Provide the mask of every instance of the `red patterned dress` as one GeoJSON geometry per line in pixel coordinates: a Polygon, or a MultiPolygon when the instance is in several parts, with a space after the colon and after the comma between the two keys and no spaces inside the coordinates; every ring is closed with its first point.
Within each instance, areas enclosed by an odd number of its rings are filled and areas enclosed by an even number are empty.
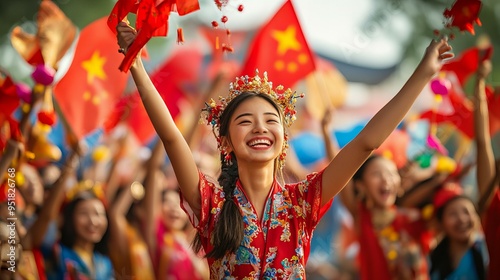
{"type": "Polygon", "coordinates": [[[489,254],[489,264],[488,277],[487,279],[491,280],[496,279],[500,279],[500,217],[499,219],[500,211],[500,190],[496,190],[496,192],[489,207],[486,212],[486,218],[483,225],[486,241],[487,246],[489,254]]]}
{"type": "Polygon", "coordinates": [[[414,210],[392,207],[396,214],[392,222],[382,229],[376,229],[373,224],[371,214],[364,204],[359,204],[360,211],[358,235],[360,246],[360,250],[358,256],[360,264],[360,277],[362,280],[379,279],[402,279],[425,280],[429,279],[428,267],[426,255],[429,251],[432,238],[432,234],[428,229],[423,219],[414,210]]]}
{"type": "MultiPolygon", "coordinates": [[[[208,259],[211,279],[305,279],[305,268],[310,248],[310,243],[313,231],[322,216],[327,210],[333,200],[321,207],[321,184],[323,171],[306,176],[306,180],[293,184],[286,184],[282,186],[275,181],[268,195],[262,220],[258,221],[257,215],[253,205],[249,202],[239,180],[234,192],[234,200],[237,204],[243,216],[245,235],[243,241],[235,254],[228,254],[222,259],[208,259]]],[[[213,248],[209,241],[211,234],[224,202],[224,192],[219,185],[208,180],[204,174],[200,173],[201,212],[199,221],[189,206],[183,202],[183,207],[188,214],[193,225],[201,233],[203,247],[207,253],[213,248]]]]}

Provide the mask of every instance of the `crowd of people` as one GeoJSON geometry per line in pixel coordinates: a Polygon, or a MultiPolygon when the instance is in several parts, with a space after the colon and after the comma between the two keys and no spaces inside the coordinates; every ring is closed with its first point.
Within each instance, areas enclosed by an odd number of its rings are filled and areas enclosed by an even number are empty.
{"type": "MultiPolygon", "coordinates": [[[[402,121],[423,89],[440,70],[444,61],[454,57],[447,39],[431,40],[415,71],[397,94],[368,122],[357,136],[340,149],[331,133],[334,110],[326,110],[323,119],[316,124],[321,129],[327,158],[313,170],[301,164],[289,145],[292,124],[296,117],[296,101],[302,97],[289,89],[274,87],[264,72],[237,78],[227,89],[227,98],[208,101],[201,113],[206,126],[193,126],[180,130],[144,68],[140,52],[130,68],[131,75],[158,137],[150,148],[139,147],[128,127],[120,124],[100,138],[98,146],[91,150],[80,142],[71,140],[69,152],[58,162],[33,162],[25,153],[23,143],[10,138],[0,156],[0,172],[4,174],[0,191],[0,225],[1,279],[307,279],[488,279],[500,279],[500,218],[500,165],[494,155],[489,127],[486,81],[492,70],[491,60],[481,61],[473,78],[474,131],[475,161],[460,170],[436,170],[433,166],[423,167],[419,162],[410,160],[403,166],[398,166],[392,158],[377,150],[402,121]],[[461,178],[474,170],[478,197],[471,196],[461,185],[461,178]]],[[[117,41],[121,52],[125,53],[136,37],[136,30],[124,21],[117,25],[117,41]]]]}

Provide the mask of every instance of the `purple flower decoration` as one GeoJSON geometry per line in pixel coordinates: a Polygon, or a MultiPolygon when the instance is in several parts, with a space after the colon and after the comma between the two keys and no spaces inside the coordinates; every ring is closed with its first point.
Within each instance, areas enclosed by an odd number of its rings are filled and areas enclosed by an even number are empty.
{"type": "Polygon", "coordinates": [[[40,65],[37,65],[34,71],[31,75],[33,79],[37,84],[41,84],[46,86],[52,84],[53,80],[54,82],[55,71],[54,69],[50,67],[43,64],[38,64],[40,65]]]}

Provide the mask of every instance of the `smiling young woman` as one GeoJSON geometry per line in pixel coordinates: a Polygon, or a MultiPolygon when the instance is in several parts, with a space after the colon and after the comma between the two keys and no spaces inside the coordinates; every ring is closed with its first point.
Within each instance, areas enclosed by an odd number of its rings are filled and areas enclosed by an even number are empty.
{"type": "MultiPolygon", "coordinates": [[[[230,84],[228,96],[215,101],[211,100],[203,111],[204,120],[212,127],[220,151],[221,171],[217,182],[200,172],[193,157],[191,149],[176,125],[162,99],[146,72],[139,55],[130,70],[148,114],[163,144],[174,170],[181,192],[182,204],[198,234],[194,248],[205,250],[210,269],[210,279],[221,279],[227,277],[260,279],[305,279],[305,268],[309,253],[311,237],[317,224],[330,205],[334,196],[344,188],[359,167],[396,127],[408,111],[423,88],[439,70],[443,59],[452,57],[451,48],[445,40],[431,42],[420,64],[403,88],[385,107],[381,109],[357,136],[323,169],[307,175],[305,179],[296,183],[284,184],[279,176],[285,160],[288,143],[287,130],[295,119],[295,101],[301,96],[281,86],[274,87],[265,74],[240,77],[230,84]]],[[[126,50],[135,41],[136,31],[124,21],[117,25],[119,47],[126,50]]]]}

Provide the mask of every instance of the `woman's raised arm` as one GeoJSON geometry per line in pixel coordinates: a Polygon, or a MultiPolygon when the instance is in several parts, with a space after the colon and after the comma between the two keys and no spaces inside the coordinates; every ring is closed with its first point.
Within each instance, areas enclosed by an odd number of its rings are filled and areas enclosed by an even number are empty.
{"type": "MultiPolygon", "coordinates": [[[[182,134],[176,125],[167,107],[159,93],[152,82],[145,69],[139,54],[132,66],[130,70],[134,81],[136,85],[145,108],[152,123],[163,144],[170,161],[172,165],[184,198],[189,204],[196,215],[198,215],[201,201],[198,186],[199,180],[198,169],[189,146],[182,134]]],[[[120,22],[117,27],[118,35],[118,42],[121,48],[126,49],[135,40],[136,32],[131,26],[124,22],[120,22]]]]}
{"type": "Polygon", "coordinates": [[[373,151],[379,147],[403,119],[420,93],[430,80],[441,68],[443,59],[453,58],[453,54],[448,52],[452,49],[445,38],[439,41],[432,41],[427,48],[424,56],[414,72],[399,92],[372,118],[361,132],[350,143],[345,146],[329,164],[326,169],[323,176],[323,181],[322,203],[324,204],[340,191],[348,182],[356,171],[370,155],[373,151]]]}
{"type": "Polygon", "coordinates": [[[480,63],[476,76],[474,91],[474,125],[476,149],[477,171],[477,183],[479,194],[479,202],[478,206],[480,215],[487,208],[494,194],[494,188],[490,188],[491,185],[495,176],[495,162],[494,155],[491,143],[491,137],[489,129],[489,116],[487,100],[485,89],[486,85],[486,78],[490,73],[492,69],[491,63],[488,59],[480,63]]]}

